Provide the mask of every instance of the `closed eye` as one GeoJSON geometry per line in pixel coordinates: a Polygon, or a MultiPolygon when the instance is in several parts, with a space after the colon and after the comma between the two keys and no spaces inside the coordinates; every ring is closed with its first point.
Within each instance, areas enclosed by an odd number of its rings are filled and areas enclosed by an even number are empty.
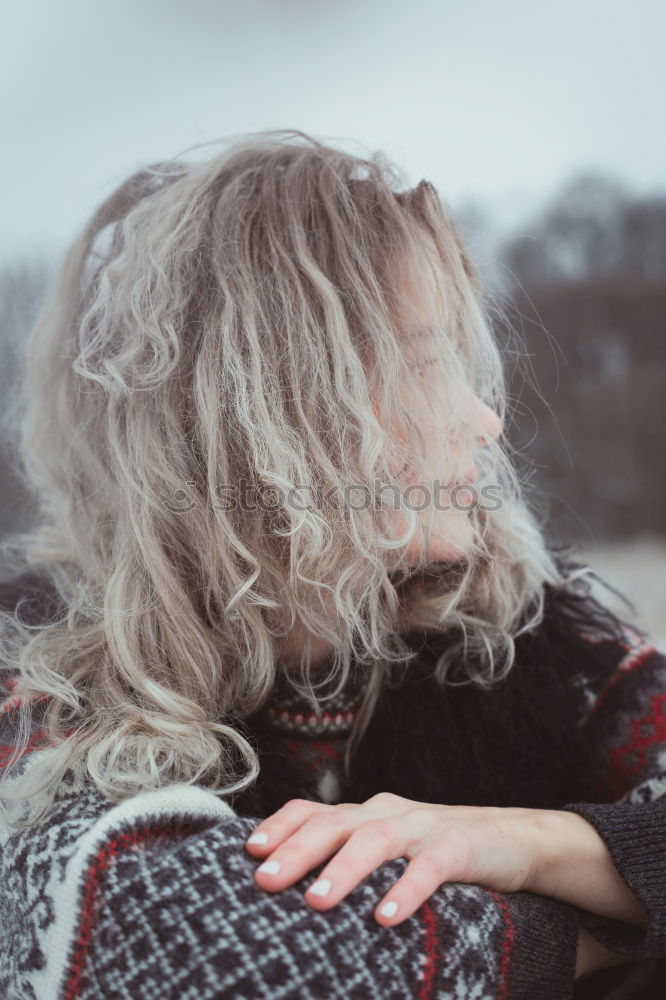
{"type": "Polygon", "coordinates": [[[434,357],[413,363],[407,366],[410,368],[414,368],[418,370],[429,365],[438,364],[439,359],[434,357]]]}

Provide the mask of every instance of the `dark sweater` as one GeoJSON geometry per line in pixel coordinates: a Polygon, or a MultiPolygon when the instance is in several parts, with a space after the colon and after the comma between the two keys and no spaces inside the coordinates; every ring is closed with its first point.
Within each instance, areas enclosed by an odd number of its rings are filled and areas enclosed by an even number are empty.
{"type": "MultiPolygon", "coordinates": [[[[160,998],[359,998],[523,998],[529,1000],[614,996],[646,998],[666,995],[666,658],[639,632],[618,623],[589,596],[547,590],[546,618],[536,632],[516,639],[516,661],[507,679],[486,692],[475,685],[439,688],[431,673],[443,638],[410,632],[408,642],[418,653],[399,688],[386,687],[352,763],[351,783],[345,782],[341,764],[345,740],[362,689],[360,670],[320,720],[282,677],[262,710],[239,723],[260,754],[261,774],[250,790],[222,802],[205,786],[178,785],[137,795],[114,807],[77,767],[66,774],[51,819],[36,829],[0,836],[0,925],[6,935],[0,955],[0,998],[160,998]],[[253,879],[257,864],[243,846],[254,826],[291,798],[361,802],[382,789],[425,802],[568,809],[588,818],[607,845],[618,872],[649,913],[648,927],[631,926],[531,892],[498,893],[473,884],[445,883],[410,918],[390,929],[375,923],[374,906],[407,868],[404,857],[384,863],[330,911],[318,914],[302,898],[324,865],[278,894],[264,892],[253,879]],[[574,982],[578,920],[603,944],[631,961],[574,982]]],[[[0,743],[12,743],[12,678],[5,676],[0,743]]],[[[40,706],[36,705],[33,752],[38,754],[40,706]]]]}

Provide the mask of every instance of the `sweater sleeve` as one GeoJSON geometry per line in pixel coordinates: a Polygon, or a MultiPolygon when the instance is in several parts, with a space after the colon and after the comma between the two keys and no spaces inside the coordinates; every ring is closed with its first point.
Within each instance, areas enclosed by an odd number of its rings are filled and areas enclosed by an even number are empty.
{"type": "Polygon", "coordinates": [[[575,907],[580,923],[600,942],[613,952],[630,960],[661,959],[666,958],[666,655],[659,651],[645,634],[626,625],[624,642],[611,642],[591,633],[586,636],[588,642],[595,645],[594,669],[578,676],[586,706],[579,723],[594,750],[600,801],[568,803],[560,808],[576,813],[590,822],[604,842],[619,875],[645,908],[648,916],[647,926],[637,926],[575,907]]]}
{"type": "Polygon", "coordinates": [[[403,873],[407,862],[400,858],[381,865],[332,910],[322,914],[309,907],[302,896],[324,865],[278,894],[260,890],[253,878],[257,862],[244,850],[244,842],[259,819],[239,817],[209,789],[183,784],[141,793],[113,806],[94,787],[82,788],[70,770],[52,817],[38,827],[5,835],[0,850],[1,872],[0,919],[9,932],[0,960],[0,996],[93,1000],[103,996],[141,1000],[206,1000],[270,998],[277,994],[293,998],[406,998],[503,997],[519,1000],[570,998],[575,970],[578,929],[572,907],[530,892],[498,893],[463,883],[443,884],[416,913],[395,928],[381,927],[373,918],[375,903],[403,873]]]}
{"type": "MultiPolygon", "coordinates": [[[[93,1000],[111,996],[120,1000],[251,1000],[281,996],[295,1000],[325,997],[358,1000],[377,995],[388,1000],[501,997],[507,1000],[569,1000],[574,982],[578,928],[573,906],[530,892],[499,893],[471,884],[445,883],[409,918],[394,927],[383,927],[374,920],[375,905],[407,868],[404,857],[382,864],[332,910],[320,914],[307,904],[303,894],[323,869],[322,865],[278,894],[260,889],[253,878],[258,862],[247,853],[243,844],[261,818],[240,817],[208,788],[183,784],[142,792],[114,805],[101,794],[80,763],[65,773],[48,819],[26,830],[11,830],[0,823],[0,920],[4,937],[0,958],[0,996],[44,1000],[93,1000]]],[[[0,705],[0,743],[8,741],[11,698],[0,705]]],[[[22,765],[29,766],[40,752],[38,740],[22,765]]]]}

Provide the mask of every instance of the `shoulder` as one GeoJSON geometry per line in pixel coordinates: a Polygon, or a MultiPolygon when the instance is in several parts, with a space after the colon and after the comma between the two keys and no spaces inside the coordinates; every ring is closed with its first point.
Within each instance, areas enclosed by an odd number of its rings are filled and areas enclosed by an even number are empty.
{"type": "Polygon", "coordinates": [[[572,687],[579,693],[583,720],[593,714],[617,687],[619,700],[623,697],[630,705],[629,692],[636,692],[643,687],[666,689],[666,657],[646,631],[624,620],[592,594],[589,578],[583,578],[558,589],[546,585],[543,620],[534,645],[547,651],[572,687]]]}

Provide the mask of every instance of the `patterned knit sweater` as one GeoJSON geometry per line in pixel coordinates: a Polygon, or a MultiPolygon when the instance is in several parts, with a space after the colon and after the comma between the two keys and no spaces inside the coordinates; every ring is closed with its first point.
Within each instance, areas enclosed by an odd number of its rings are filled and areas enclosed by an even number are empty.
{"type": "MultiPolygon", "coordinates": [[[[542,627],[516,641],[516,661],[506,681],[485,692],[475,685],[439,688],[432,678],[438,640],[421,632],[410,637],[418,653],[402,683],[383,692],[347,783],[342,766],[344,743],[362,692],[362,673],[354,672],[346,688],[318,714],[281,676],[268,702],[244,724],[261,756],[261,777],[251,789],[224,802],[204,786],[177,785],[141,792],[116,805],[106,800],[78,766],[67,771],[50,818],[36,828],[11,833],[0,825],[0,999],[5,1000],[260,1000],[317,1000],[325,998],[400,1000],[564,1000],[571,997],[666,997],[666,659],[645,636],[623,624],[613,636],[593,619],[588,601],[577,619],[552,601],[542,627]],[[424,801],[567,809],[584,816],[604,839],[617,870],[650,914],[647,927],[632,926],[529,891],[499,893],[474,884],[445,883],[409,918],[392,928],[377,924],[373,908],[406,869],[406,858],[385,862],[330,911],[319,913],[302,898],[324,865],[278,894],[261,890],[253,878],[257,863],[243,846],[256,824],[292,797],[330,802],[362,801],[381,789],[424,801]],[[574,982],[579,922],[627,962],[574,982]]],[[[0,765],[7,759],[17,707],[11,675],[0,675],[0,765]]],[[[34,736],[25,766],[40,753],[40,706],[34,706],[34,736]]]]}

